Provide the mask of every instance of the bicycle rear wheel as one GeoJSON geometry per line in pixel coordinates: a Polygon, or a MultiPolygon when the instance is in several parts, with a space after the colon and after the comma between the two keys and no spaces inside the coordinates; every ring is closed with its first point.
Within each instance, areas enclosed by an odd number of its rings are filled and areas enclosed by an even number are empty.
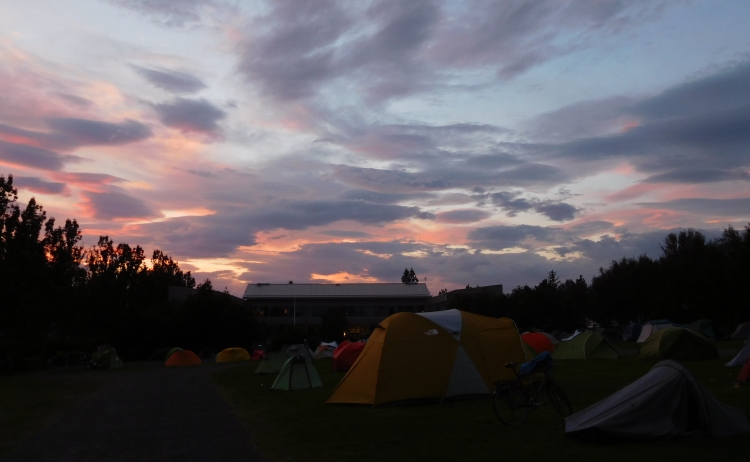
{"type": "Polygon", "coordinates": [[[528,401],[523,391],[517,386],[513,384],[507,384],[499,386],[495,391],[493,398],[494,410],[499,419],[504,423],[508,425],[517,425],[524,422],[529,412],[528,401]]]}
{"type": "Polygon", "coordinates": [[[570,416],[573,412],[572,405],[567,397],[560,388],[553,382],[549,381],[546,386],[547,390],[547,394],[552,405],[564,418],[570,416]]]}

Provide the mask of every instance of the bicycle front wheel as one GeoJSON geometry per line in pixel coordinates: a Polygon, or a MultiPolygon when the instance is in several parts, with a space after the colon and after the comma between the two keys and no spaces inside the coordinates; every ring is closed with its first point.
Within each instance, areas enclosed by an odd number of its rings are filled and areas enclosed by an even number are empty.
{"type": "Polygon", "coordinates": [[[555,383],[551,381],[547,383],[547,394],[551,404],[564,418],[570,416],[573,412],[572,406],[568,398],[563,392],[555,383]]]}
{"type": "Polygon", "coordinates": [[[507,425],[517,425],[523,423],[528,415],[529,409],[528,403],[525,394],[519,387],[512,384],[506,384],[500,386],[495,390],[493,398],[494,404],[494,410],[499,419],[507,425]]]}

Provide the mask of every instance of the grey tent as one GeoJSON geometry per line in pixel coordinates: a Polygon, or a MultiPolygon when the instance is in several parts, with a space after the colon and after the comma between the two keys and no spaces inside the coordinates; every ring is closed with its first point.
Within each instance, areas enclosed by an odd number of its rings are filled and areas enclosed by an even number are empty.
{"type": "Polygon", "coordinates": [[[684,437],[700,435],[711,436],[726,436],[750,433],[750,426],[743,410],[723,404],[700,386],[690,372],[675,361],[666,360],[658,363],[644,376],[605,399],[565,419],[565,430],[568,435],[608,436],[632,439],[650,439],[662,437],[684,437]]]}
{"type": "Polygon", "coordinates": [[[302,344],[298,344],[296,345],[292,345],[288,347],[285,351],[288,358],[292,358],[296,356],[303,356],[306,360],[313,361],[313,352],[306,345],[302,344]]]}
{"type": "Polygon", "coordinates": [[[743,366],[750,358],[750,338],[745,344],[741,351],[730,361],[725,366],[743,366]]]}
{"type": "Polygon", "coordinates": [[[746,322],[738,325],[735,331],[730,337],[734,339],[739,338],[750,338],[750,322],[746,322]]]}
{"type": "Polygon", "coordinates": [[[317,371],[311,362],[302,356],[296,356],[288,359],[285,363],[276,379],[272,385],[272,389],[289,391],[306,389],[319,388],[323,386],[317,371]]]}

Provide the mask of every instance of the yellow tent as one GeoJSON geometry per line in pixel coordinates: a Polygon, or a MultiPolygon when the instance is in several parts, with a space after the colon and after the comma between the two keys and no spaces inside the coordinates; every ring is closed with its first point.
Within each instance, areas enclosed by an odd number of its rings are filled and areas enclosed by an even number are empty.
{"type": "Polygon", "coordinates": [[[241,348],[228,348],[221,351],[216,357],[216,362],[229,362],[250,360],[251,358],[250,354],[245,349],[241,348]]]}
{"type": "Polygon", "coordinates": [[[355,403],[376,405],[390,402],[419,399],[440,399],[465,394],[492,393],[495,382],[512,378],[514,373],[503,366],[509,362],[523,362],[527,360],[519,333],[513,321],[506,318],[497,319],[455,310],[414,314],[407,312],[397,313],[387,318],[374,330],[360,356],[326,402],[331,403],[355,403]]]}

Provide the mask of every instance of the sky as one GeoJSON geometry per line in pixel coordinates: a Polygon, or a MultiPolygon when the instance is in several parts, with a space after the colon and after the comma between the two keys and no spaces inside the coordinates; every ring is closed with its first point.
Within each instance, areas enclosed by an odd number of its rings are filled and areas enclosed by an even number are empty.
{"type": "Polygon", "coordinates": [[[728,225],[743,229],[750,217],[750,1],[636,1],[590,0],[548,1],[320,1],[122,0],[98,1],[27,0],[0,4],[0,175],[12,174],[22,203],[35,196],[51,218],[77,218],[89,247],[103,234],[115,241],[165,251],[201,281],[210,277],[214,287],[240,296],[248,283],[398,282],[405,267],[412,268],[431,291],[502,283],[507,291],[519,285],[539,283],[553,269],[562,278],[590,278],[613,260],[645,254],[658,258],[662,239],[671,231],[692,226],[715,238],[728,225]]]}

